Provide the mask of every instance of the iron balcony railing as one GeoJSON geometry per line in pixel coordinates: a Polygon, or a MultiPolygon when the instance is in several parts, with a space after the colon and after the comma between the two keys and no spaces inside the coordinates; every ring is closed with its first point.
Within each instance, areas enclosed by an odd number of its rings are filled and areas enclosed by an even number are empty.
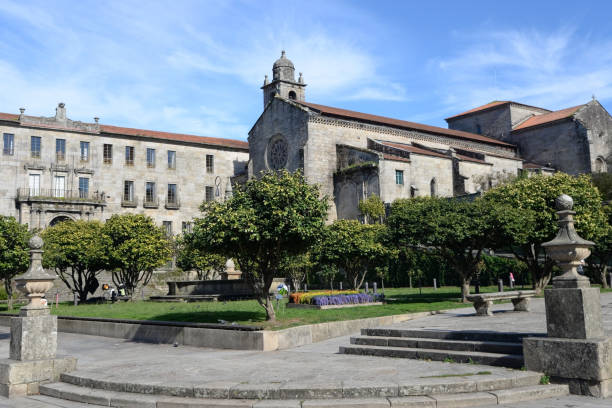
{"type": "Polygon", "coordinates": [[[138,197],[132,195],[132,196],[124,194],[123,193],[122,198],[121,205],[124,207],[137,207],[138,203],[138,197]]]}
{"type": "Polygon", "coordinates": [[[43,200],[78,201],[101,202],[106,202],[104,193],[94,192],[79,190],[53,189],[20,188],[22,189],[18,189],[17,196],[18,200],[27,200],[38,199],[43,200]]]}
{"type": "Polygon", "coordinates": [[[178,198],[179,197],[166,197],[165,204],[165,208],[168,209],[179,209],[180,207],[180,202],[178,198]]]}
{"type": "Polygon", "coordinates": [[[146,197],[146,195],[143,201],[143,207],[146,208],[158,208],[159,206],[159,202],[157,196],[151,197],[152,196],[146,197]]]}

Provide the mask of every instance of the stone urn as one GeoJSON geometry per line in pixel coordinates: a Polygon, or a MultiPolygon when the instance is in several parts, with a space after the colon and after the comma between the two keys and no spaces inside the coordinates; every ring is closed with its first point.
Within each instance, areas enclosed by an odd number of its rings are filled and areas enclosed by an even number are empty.
{"type": "Polygon", "coordinates": [[[22,309],[46,309],[47,307],[41,300],[45,293],[53,286],[53,282],[58,276],[46,272],[42,265],[43,241],[41,237],[36,234],[29,240],[30,254],[30,266],[27,272],[15,279],[17,289],[28,297],[29,303],[22,309]]]}
{"type": "Polygon", "coordinates": [[[557,210],[559,229],[556,237],[552,240],[542,244],[548,256],[556,262],[563,272],[563,274],[553,279],[553,284],[555,288],[570,287],[586,287],[590,286],[589,279],[585,276],[578,274],[577,269],[581,262],[589,256],[591,252],[590,248],[595,244],[592,242],[584,239],[579,236],[574,228],[573,211],[573,199],[569,196],[564,194],[555,199],[555,205],[557,210]]]}

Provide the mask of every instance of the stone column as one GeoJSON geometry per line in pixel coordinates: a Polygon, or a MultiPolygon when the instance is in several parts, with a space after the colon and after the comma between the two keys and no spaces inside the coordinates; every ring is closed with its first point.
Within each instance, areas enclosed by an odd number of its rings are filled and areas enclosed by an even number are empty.
{"type": "Polygon", "coordinates": [[[612,338],[605,338],[601,316],[600,292],[598,288],[591,288],[588,277],[579,275],[576,269],[582,260],[590,256],[590,248],[595,244],[579,237],[574,229],[573,212],[573,200],[568,195],[563,195],[556,199],[560,229],[555,239],[543,244],[549,257],[555,260],[564,273],[553,279],[553,289],[545,290],[545,300],[548,338],[524,338],[523,343],[525,366],[528,370],[539,371],[551,376],[553,380],[569,384],[571,393],[599,397],[612,396],[612,338]]]}
{"type": "Polygon", "coordinates": [[[0,395],[10,398],[38,393],[38,387],[40,383],[58,381],[60,373],[71,371],[76,368],[76,359],[72,357],[56,357],[57,339],[57,316],[50,315],[49,308],[42,300],[43,295],[53,286],[53,281],[57,276],[47,273],[42,266],[42,252],[43,240],[36,234],[29,242],[31,257],[30,267],[25,274],[15,279],[17,288],[29,297],[29,303],[21,308],[19,317],[11,318],[11,331],[10,354],[8,359],[0,360],[0,395]]]}

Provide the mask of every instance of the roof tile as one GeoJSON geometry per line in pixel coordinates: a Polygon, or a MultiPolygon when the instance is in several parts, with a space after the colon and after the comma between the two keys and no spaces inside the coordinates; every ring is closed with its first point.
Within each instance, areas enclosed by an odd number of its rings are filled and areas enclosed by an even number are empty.
{"type": "Polygon", "coordinates": [[[512,132],[519,130],[525,129],[531,127],[540,125],[556,121],[571,117],[576,111],[586,105],[580,105],[564,109],[541,115],[537,115],[533,116],[514,128],[512,132]]]}
{"type": "Polygon", "coordinates": [[[476,112],[481,111],[498,106],[508,104],[512,102],[510,101],[493,101],[489,103],[472,109],[450,117],[446,118],[446,120],[452,119],[466,115],[476,112]]]}

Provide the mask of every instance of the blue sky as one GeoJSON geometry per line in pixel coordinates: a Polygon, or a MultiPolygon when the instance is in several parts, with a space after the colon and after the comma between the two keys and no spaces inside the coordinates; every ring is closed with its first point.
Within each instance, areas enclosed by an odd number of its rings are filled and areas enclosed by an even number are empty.
{"type": "Polygon", "coordinates": [[[512,100],[555,110],[587,102],[593,94],[609,111],[612,104],[612,1],[427,1],[230,1],[129,1],[26,1],[0,0],[0,112],[18,113],[18,107],[26,107],[26,114],[51,116],[58,102],[65,102],[71,119],[92,122],[95,115],[105,124],[243,139],[263,109],[260,86],[283,48],[305,77],[307,101],[446,127],[444,118],[494,100],[512,100]]]}

